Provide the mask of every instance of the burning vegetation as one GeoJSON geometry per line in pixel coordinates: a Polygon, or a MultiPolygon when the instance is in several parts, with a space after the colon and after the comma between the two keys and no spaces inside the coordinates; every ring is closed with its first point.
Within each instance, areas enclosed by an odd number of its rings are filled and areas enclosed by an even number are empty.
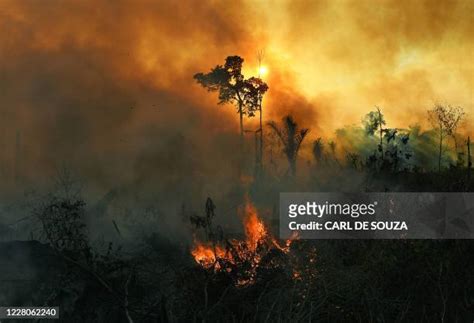
{"type": "MultiPolygon", "coordinates": [[[[256,281],[258,272],[262,268],[269,266],[275,268],[280,266],[283,259],[288,260],[291,244],[293,239],[289,239],[282,244],[271,234],[258,214],[257,210],[253,204],[247,199],[245,205],[241,210],[243,213],[244,239],[226,238],[221,227],[213,225],[212,221],[215,216],[215,206],[209,197],[206,203],[206,212],[205,216],[199,216],[195,215],[191,217],[191,221],[194,225],[196,229],[203,229],[206,241],[196,240],[191,252],[196,262],[205,269],[217,273],[225,273],[229,275],[237,286],[244,286],[252,284],[256,281]]],[[[294,278],[298,276],[296,270],[293,274],[294,278]]]]}

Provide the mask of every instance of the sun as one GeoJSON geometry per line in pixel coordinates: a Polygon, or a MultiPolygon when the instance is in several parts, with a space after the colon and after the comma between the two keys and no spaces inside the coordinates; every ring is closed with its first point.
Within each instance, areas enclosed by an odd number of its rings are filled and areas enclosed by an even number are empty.
{"type": "Polygon", "coordinates": [[[263,65],[259,67],[258,70],[259,77],[262,77],[266,75],[267,73],[268,75],[268,68],[265,66],[263,65]]]}

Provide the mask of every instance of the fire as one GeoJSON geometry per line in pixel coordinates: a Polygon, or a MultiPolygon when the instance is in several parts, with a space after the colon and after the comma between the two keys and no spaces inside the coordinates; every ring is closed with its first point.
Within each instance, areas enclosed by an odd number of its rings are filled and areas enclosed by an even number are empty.
{"type": "Polygon", "coordinates": [[[209,268],[215,266],[219,267],[219,263],[216,261],[220,258],[225,258],[227,254],[225,250],[219,246],[206,246],[202,244],[197,244],[191,252],[195,260],[205,268],[209,268]]]}
{"type": "Polygon", "coordinates": [[[229,273],[234,273],[237,278],[235,283],[239,286],[244,286],[253,283],[262,258],[272,249],[276,249],[284,253],[288,253],[291,245],[291,240],[286,241],[281,246],[276,239],[270,235],[263,221],[259,218],[257,210],[253,204],[247,199],[245,206],[242,208],[243,216],[243,224],[245,236],[245,240],[232,239],[211,243],[210,242],[204,243],[196,240],[191,253],[197,263],[204,268],[218,272],[223,270],[229,273]]]}
{"type": "Polygon", "coordinates": [[[245,215],[244,224],[247,244],[250,250],[255,251],[260,241],[264,240],[267,235],[266,229],[262,221],[258,217],[257,211],[255,207],[247,200],[245,207],[245,215]]]}

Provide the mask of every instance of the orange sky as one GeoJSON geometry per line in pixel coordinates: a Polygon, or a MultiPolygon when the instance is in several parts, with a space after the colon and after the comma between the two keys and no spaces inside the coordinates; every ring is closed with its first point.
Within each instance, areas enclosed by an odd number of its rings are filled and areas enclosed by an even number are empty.
{"type": "Polygon", "coordinates": [[[349,124],[359,124],[362,117],[375,105],[381,106],[386,115],[389,127],[405,127],[416,122],[425,124],[426,112],[436,102],[462,106],[468,114],[463,128],[471,128],[474,111],[473,91],[474,87],[474,1],[405,0],[363,1],[336,0],[328,1],[122,1],[26,1],[4,0],[0,2],[0,84],[3,97],[0,126],[7,133],[4,138],[12,140],[16,128],[23,132],[31,160],[44,160],[53,156],[71,156],[71,145],[89,151],[114,153],[128,149],[136,152],[145,145],[146,131],[168,135],[179,132],[207,143],[215,133],[237,133],[238,121],[231,107],[216,107],[217,99],[193,82],[193,74],[223,63],[226,56],[237,54],[245,58],[245,74],[257,74],[257,51],[264,49],[270,89],[265,99],[265,120],[275,119],[290,111],[302,125],[312,128],[311,136],[331,136],[337,128],[349,124]]]}
{"type": "Polygon", "coordinates": [[[247,74],[256,73],[256,51],[265,49],[265,63],[269,69],[268,81],[272,90],[268,95],[268,102],[280,106],[280,93],[288,91],[310,102],[323,120],[324,127],[333,129],[347,123],[358,122],[363,113],[376,104],[384,108],[389,119],[401,123],[418,121],[413,112],[425,112],[435,101],[463,106],[467,112],[473,111],[474,67],[473,47],[474,33],[473,12],[474,2],[468,1],[259,1],[191,1],[178,4],[174,1],[119,1],[115,2],[75,1],[64,2],[2,1],[2,42],[5,48],[2,56],[17,55],[7,51],[54,53],[73,49],[100,55],[110,55],[105,63],[119,77],[150,82],[155,88],[170,90],[179,79],[182,87],[192,87],[192,73],[222,62],[226,55],[239,54],[245,57],[247,74]]]}
{"type": "Polygon", "coordinates": [[[471,116],[474,111],[473,91],[474,87],[474,1],[332,1],[303,3],[298,1],[296,6],[278,1],[266,11],[267,23],[263,28],[269,36],[267,46],[269,52],[275,56],[275,61],[282,61],[295,77],[295,85],[307,97],[331,111],[326,122],[337,127],[349,122],[358,122],[361,114],[374,105],[382,106],[388,118],[401,127],[419,120],[435,101],[462,106],[471,116]],[[270,30],[280,30],[274,34],[270,30]]]}

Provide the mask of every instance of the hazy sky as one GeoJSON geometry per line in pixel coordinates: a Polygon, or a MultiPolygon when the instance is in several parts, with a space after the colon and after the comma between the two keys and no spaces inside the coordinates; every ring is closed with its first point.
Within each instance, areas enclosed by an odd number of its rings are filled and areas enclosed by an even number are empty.
{"type": "Polygon", "coordinates": [[[163,157],[174,147],[181,144],[191,151],[181,166],[203,163],[191,150],[204,151],[211,145],[221,145],[238,132],[238,119],[232,107],[216,107],[217,98],[194,83],[193,74],[223,63],[226,56],[238,54],[245,58],[245,74],[257,74],[257,51],[265,49],[264,63],[270,72],[264,77],[271,87],[265,99],[265,120],[278,118],[290,111],[301,124],[310,127],[312,136],[331,136],[336,128],[356,123],[375,105],[382,106],[390,126],[405,127],[417,121],[425,125],[426,111],[436,102],[462,106],[468,114],[464,128],[472,125],[474,110],[474,50],[474,1],[399,1],[124,1],[16,1],[0,0],[0,92],[2,96],[0,120],[6,163],[12,163],[12,143],[19,131],[26,160],[34,164],[53,163],[66,159],[78,160],[94,175],[116,171],[132,176],[143,171],[144,164],[154,167],[176,166],[175,157],[163,157]]]}

